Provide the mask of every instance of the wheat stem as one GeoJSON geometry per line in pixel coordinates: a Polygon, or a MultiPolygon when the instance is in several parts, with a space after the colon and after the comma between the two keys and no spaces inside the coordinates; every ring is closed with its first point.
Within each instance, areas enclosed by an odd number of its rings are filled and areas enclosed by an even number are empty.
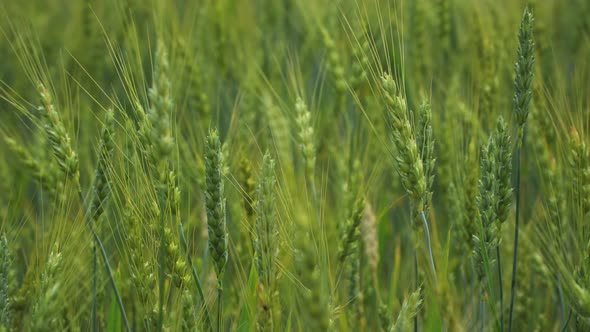
{"type": "Polygon", "coordinates": [[[499,290],[500,312],[500,331],[503,332],[504,330],[504,315],[503,294],[503,286],[502,271],[501,258],[500,251],[500,247],[498,244],[496,247],[496,253],[498,264],[498,274],[499,290]]]}
{"type": "Polygon", "coordinates": [[[186,238],[184,234],[182,223],[179,223],[179,230],[181,242],[182,246],[186,253],[187,257],[187,261],[191,267],[192,274],[196,285],[199,296],[202,302],[203,307],[205,312],[205,318],[207,322],[208,330],[213,332],[213,326],[211,320],[210,315],[204,294],[201,282],[191,258],[190,254],[188,250],[188,246],[186,238]]]}
{"type": "MultiPolygon", "coordinates": [[[[508,331],[512,332],[512,322],[516,289],[517,259],[518,261],[518,245],[519,225],[520,203],[520,187],[521,169],[520,165],[521,161],[521,154],[522,144],[517,148],[516,159],[517,174],[516,179],[516,188],[515,192],[516,198],[516,212],[515,221],[514,244],[513,261],[512,268],[511,287],[511,291],[509,313],[509,322],[508,331]]],[[[524,143],[524,135],[521,142],[524,143]]]]}
{"type": "MultiPolygon", "coordinates": [[[[415,250],[414,255],[414,281],[415,283],[414,288],[417,288],[419,284],[418,264],[417,256],[417,252],[415,250]]],[[[418,315],[415,315],[414,318],[414,332],[418,332],[418,315]]]]}
{"type": "Polygon", "coordinates": [[[435,268],[432,249],[429,231],[428,224],[425,215],[423,211],[422,212],[421,210],[420,215],[424,229],[425,242],[426,244],[429,257],[429,261],[430,265],[433,275],[433,279],[435,287],[436,289],[437,281],[436,270],[435,268]]]}
{"type": "Polygon", "coordinates": [[[107,273],[120,310],[123,322],[126,330],[131,331],[128,319],[125,311],[123,302],[116,284],[108,258],[106,251],[100,239],[97,234],[91,221],[87,211],[85,202],[80,185],[78,182],[78,195],[80,200],[83,207],[86,223],[90,230],[95,242],[99,249],[104,262],[107,273]]]}
{"type": "Polygon", "coordinates": [[[218,282],[218,288],[217,286],[218,294],[218,302],[217,323],[217,330],[218,332],[222,331],[223,319],[223,306],[222,302],[223,296],[222,297],[223,291],[223,283],[221,279],[219,279],[218,282]]]}

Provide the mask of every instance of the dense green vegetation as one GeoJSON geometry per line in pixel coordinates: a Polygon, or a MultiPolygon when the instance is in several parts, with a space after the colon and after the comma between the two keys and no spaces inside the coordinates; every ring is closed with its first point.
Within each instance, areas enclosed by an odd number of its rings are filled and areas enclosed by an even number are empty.
{"type": "Polygon", "coordinates": [[[590,151],[588,145],[590,78],[590,3],[585,0],[479,0],[360,1],[276,0],[157,1],[121,0],[55,1],[25,0],[0,3],[0,331],[586,331],[590,330],[590,151]]]}

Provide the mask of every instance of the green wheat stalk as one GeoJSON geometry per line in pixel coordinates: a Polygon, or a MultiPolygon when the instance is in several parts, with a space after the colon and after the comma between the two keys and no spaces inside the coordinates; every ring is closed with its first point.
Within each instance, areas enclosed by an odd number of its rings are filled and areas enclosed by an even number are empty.
{"type": "Polygon", "coordinates": [[[518,129],[516,160],[517,173],[516,178],[516,208],[513,257],[510,302],[508,331],[512,332],[512,322],[516,289],[518,253],[519,218],[520,212],[521,162],[521,155],[525,137],[526,121],[528,116],[530,103],[532,98],[532,83],[534,75],[533,67],[535,62],[534,55],[533,24],[534,18],[527,6],[524,11],[518,35],[519,41],[519,45],[517,55],[517,61],[515,65],[514,97],[512,103],[512,107],[517,121],[518,129]]]}
{"type": "MultiPolygon", "coordinates": [[[[93,188],[93,194],[90,206],[90,213],[95,224],[104,212],[104,205],[109,195],[109,191],[108,180],[106,176],[108,161],[110,159],[114,149],[114,114],[113,110],[108,110],[106,115],[101,133],[99,145],[99,152],[98,163],[96,167],[93,188]]],[[[93,331],[98,331],[97,306],[97,256],[96,247],[93,245],[93,296],[92,313],[93,331]]]]}

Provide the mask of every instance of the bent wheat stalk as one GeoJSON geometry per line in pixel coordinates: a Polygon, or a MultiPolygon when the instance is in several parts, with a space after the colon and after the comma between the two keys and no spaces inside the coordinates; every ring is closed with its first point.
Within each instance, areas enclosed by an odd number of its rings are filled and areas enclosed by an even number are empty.
{"type": "Polygon", "coordinates": [[[39,81],[38,88],[43,104],[41,108],[43,112],[44,128],[52,148],[53,154],[64,175],[73,180],[77,188],[78,194],[83,210],[86,224],[92,234],[93,238],[101,253],[109,279],[115,295],[122,317],[124,325],[127,331],[130,331],[130,327],[124,307],[123,302],[115,282],[109,260],[101,240],[95,230],[90,213],[83,196],[79,177],[80,177],[78,156],[71,146],[70,138],[57,111],[55,110],[51,96],[49,92],[43,84],[39,81]]]}

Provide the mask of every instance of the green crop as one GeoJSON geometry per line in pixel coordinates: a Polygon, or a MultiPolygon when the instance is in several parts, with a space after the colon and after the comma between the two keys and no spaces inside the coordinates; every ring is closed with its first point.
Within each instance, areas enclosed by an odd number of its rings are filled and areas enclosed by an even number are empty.
{"type": "Polygon", "coordinates": [[[0,283],[0,331],[586,331],[590,330],[590,81],[590,4],[584,0],[423,0],[407,1],[229,0],[201,1],[115,0],[61,1],[21,0],[0,3],[0,283]]]}

